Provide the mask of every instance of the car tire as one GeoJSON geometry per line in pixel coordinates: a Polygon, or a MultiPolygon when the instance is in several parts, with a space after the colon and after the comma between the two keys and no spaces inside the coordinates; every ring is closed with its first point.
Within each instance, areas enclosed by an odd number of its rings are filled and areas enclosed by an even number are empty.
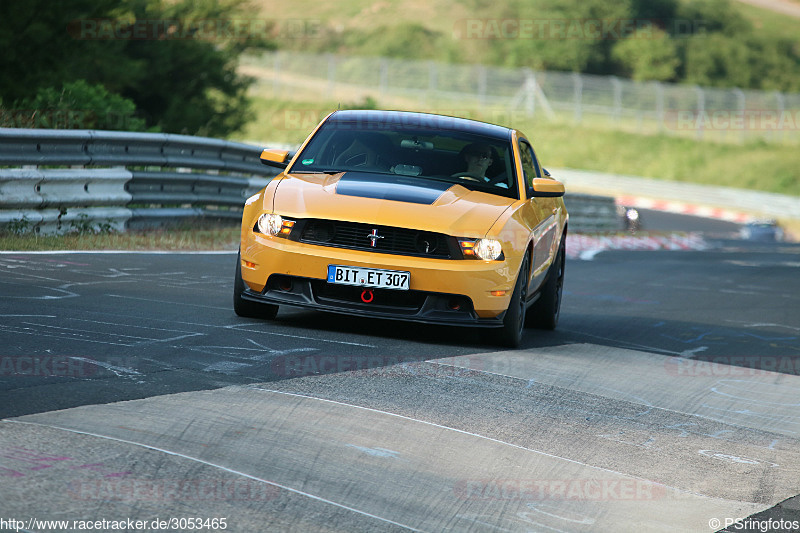
{"type": "Polygon", "coordinates": [[[495,331],[497,343],[510,348],[515,348],[519,347],[523,336],[525,325],[527,291],[529,270],[530,268],[529,253],[526,252],[522,263],[511,299],[503,320],[503,326],[495,331]]]}
{"type": "Polygon", "coordinates": [[[249,318],[274,319],[277,315],[279,309],[278,305],[258,303],[242,299],[242,295],[245,290],[245,284],[241,275],[241,256],[237,253],[236,269],[234,283],[233,306],[237,316],[249,318]]]}
{"type": "Polygon", "coordinates": [[[526,326],[539,329],[552,330],[556,328],[559,319],[562,296],[565,264],[565,243],[566,235],[563,235],[555,260],[548,273],[548,277],[543,287],[540,298],[531,306],[526,318],[526,326]]]}

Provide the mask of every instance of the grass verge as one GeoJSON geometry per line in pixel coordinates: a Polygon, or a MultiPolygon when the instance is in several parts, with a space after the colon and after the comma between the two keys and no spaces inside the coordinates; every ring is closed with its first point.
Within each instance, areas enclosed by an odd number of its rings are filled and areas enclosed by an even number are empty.
{"type": "Polygon", "coordinates": [[[41,236],[31,233],[22,234],[0,233],[0,250],[19,251],[84,250],[163,251],[227,250],[232,251],[237,250],[240,233],[240,228],[227,228],[192,230],[186,229],[164,230],[133,231],[122,233],[83,234],[73,233],[41,236]]]}
{"type": "MultiPolygon", "coordinates": [[[[578,125],[561,121],[549,122],[543,119],[532,120],[520,113],[464,112],[458,115],[517,128],[532,138],[539,156],[545,166],[570,168],[755,190],[800,196],[800,160],[797,147],[760,141],[738,144],[704,141],[661,134],[645,135],[614,130],[597,125],[578,125]]],[[[300,144],[326,114],[336,109],[340,104],[277,100],[255,95],[253,109],[256,116],[239,138],[246,141],[267,146],[271,144],[300,144]]],[[[411,110],[449,113],[445,110],[409,108],[411,110]]],[[[358,101],[345,105],[350,108],[358,101]]]]}

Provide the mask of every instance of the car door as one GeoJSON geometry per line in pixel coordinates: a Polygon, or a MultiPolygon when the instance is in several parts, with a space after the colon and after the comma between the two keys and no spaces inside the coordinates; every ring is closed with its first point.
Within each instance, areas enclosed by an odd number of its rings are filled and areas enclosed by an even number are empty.
{"type": "Polygon", "coordinates": [[[527,215],[526,219],[532,222],[531,227],[533,233],[534,251],[531,273],[532,288],[536,288],[543,280],[547,269],[554,256],[554,243],[557,230],[557,223],[559,212],[559,205],[556,198],[531,197],[532,179],[544,177],[543,171],[533,148],[527,139],[521,137],[518,141],[524,180],[526,185],[527,203],[524,210],[527,215]]]}

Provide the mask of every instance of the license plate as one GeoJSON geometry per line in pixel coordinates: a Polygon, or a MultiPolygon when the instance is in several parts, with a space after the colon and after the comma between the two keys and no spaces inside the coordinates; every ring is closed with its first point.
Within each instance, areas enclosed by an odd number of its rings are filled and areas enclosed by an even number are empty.
{"type": "Polygon", "coordinates": [[[410,275],[409,272],[335,265],[328,265],[327,280],[329,283],[400,290],[409,290],[410,275]]]}

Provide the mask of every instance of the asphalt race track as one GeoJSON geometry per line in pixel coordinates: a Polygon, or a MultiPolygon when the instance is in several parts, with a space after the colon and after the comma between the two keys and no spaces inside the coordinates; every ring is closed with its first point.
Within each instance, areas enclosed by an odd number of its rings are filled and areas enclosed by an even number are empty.
{"type": "Polygon", "coordinates": [[[576,531],[720,531],[735,518],[766,519],[800,521],[800,328],[800,244],[751,242],[707,237],[705,250],[609,250],[581,255],[574,250],[569,260],[560,328],[555,332],[528,331],[522,350],[502,351],[482,338],[482,331],[353,318],[284,308],[273,323],[237,318],[230,307],[235,253],[160,254],[88,253],[0,253],[0,521],[0,530],[35,531],[79,530],[74,521],[139,521],[127,531],[164,530],[289,531],[576,531]],[[68,520],[72,529],[43,525],[37,520],[68,520]]]}

